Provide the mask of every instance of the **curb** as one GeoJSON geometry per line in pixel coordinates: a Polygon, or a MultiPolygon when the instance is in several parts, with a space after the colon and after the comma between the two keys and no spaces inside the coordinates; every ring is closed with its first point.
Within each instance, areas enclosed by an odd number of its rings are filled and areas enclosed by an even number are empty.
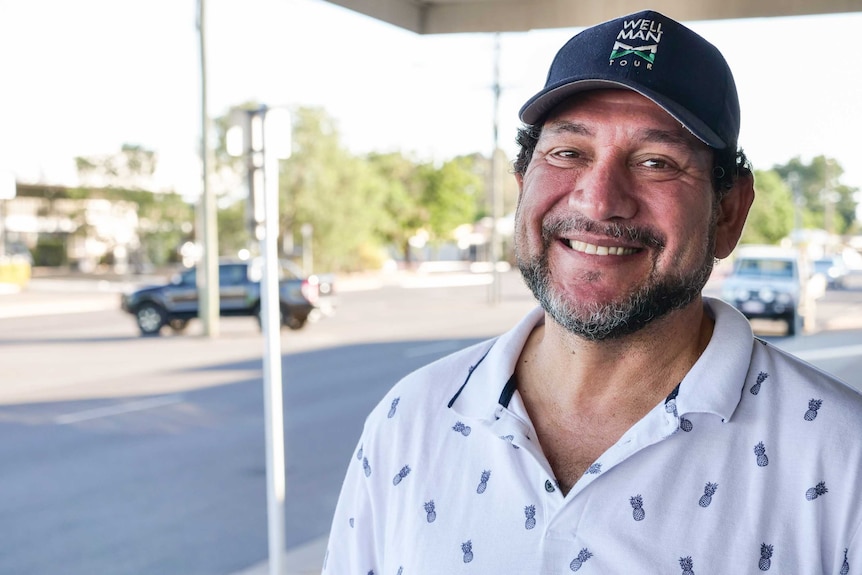
{"type": "MultiPolygon", "coordinates": [[[[277,575],[320,575],[328,541],[328,536],[324,536],[294,548],[285,553],[284,558],[285,572],[277,575]]],[[[230,575],[270,575],[268,559],[238,572],[233,573],[230,575]]]]}

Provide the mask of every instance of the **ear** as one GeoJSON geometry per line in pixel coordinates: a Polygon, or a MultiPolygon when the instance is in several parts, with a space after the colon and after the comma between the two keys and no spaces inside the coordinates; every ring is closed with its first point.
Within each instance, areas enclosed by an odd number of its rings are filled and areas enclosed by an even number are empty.
{"type": "Polygon", "coordinates": [[[753,174],[746,170],[746,174],[740,175],[733,187],[720,202],[716,228],[715,257],[721,259],[728,257],[736,246],[740,238],[751,206],[755,195],[753,174]]]}
{"type": "Polygon", "coordinates": [[[523,174],[519,172],[515,172],[514,175],[515,178],[518,186],[518,196],[520,197],[521,193],[523,190],[523,174]]]}

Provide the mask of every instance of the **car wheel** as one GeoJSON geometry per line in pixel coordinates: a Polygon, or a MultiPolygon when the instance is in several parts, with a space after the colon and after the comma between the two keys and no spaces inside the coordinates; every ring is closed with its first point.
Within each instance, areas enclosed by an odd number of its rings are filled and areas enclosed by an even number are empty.
{"type": "Polygon", "coordinates": [[[798,334],[802,331],[803,319],[801,315],[797,311],[786,317],[787,328],[786,335],[789,336],[794,336],[798,334]]]}
{"type": "MultiPolygon", "coordinates": [[[[263,327],[262,307],[259,303],[255,309],[255,315],[257,319],[259,327],[262,331],[263,327]]],[[[288,325],[285,321],[284,309],[280,309],[280,315],[279,320],[281,325],[288,325]]],[[[297,328],[290,328],[293,329],[299,329],[297,328]]]]}
{"type": "Polygon", "coordinates": [[[163,309],[159,306],[153,303],[148,302],[140,305],[135,312],[138,327],[142,335],[147,336],[153,336],[158,335],[161,329],[166,323],[166,315],[163,309]]]}
{"type": "Polygon", "coordinates": [[[183,333],[188,326],[189,320],[187,319],[173,319],[168,322],[168,324],[175,333],[183,333]]]}
{"type": "Polygon", "coordinates": [[[296,316],[289,313],[285,314],[282,310],[282,323],[287,327],[292,330],[298,330],[304,327],[306,323],[306,318],[300,318],[296,316]]]}

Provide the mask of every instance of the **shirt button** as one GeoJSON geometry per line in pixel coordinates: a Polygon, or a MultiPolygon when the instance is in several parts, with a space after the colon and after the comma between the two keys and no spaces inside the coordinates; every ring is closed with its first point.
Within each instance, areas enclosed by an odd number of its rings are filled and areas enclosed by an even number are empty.
{"type": "Polygon", "coordinates": [[[555,488],[553,484],[550,480],[546,480],[545,484],[545,488],[546,492],[551,493],[555,492],[555,488]]]}

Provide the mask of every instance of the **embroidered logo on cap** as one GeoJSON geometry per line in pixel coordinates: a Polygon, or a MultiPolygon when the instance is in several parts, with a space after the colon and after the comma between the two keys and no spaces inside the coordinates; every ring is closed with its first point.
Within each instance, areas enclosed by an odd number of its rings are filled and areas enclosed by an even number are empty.
{"type": "Polygon", "coordinates": [[[623,20],[623,28],[618,35],[609,58],[610,65],[616,64],[620,66],[634,65],[636,67],[641,67],[641,60],[646,61],[646,68],[651,70],[663,33],[661,22],[642,18],[634,20],[623,20]],[[651,43],[634,45],[633,41],[650,42],[651,43]],[[633,60],[626,59],[629,55],[636,56],[633,60]],[[622,40],[629,42],[625,44],[622,40]]]}

